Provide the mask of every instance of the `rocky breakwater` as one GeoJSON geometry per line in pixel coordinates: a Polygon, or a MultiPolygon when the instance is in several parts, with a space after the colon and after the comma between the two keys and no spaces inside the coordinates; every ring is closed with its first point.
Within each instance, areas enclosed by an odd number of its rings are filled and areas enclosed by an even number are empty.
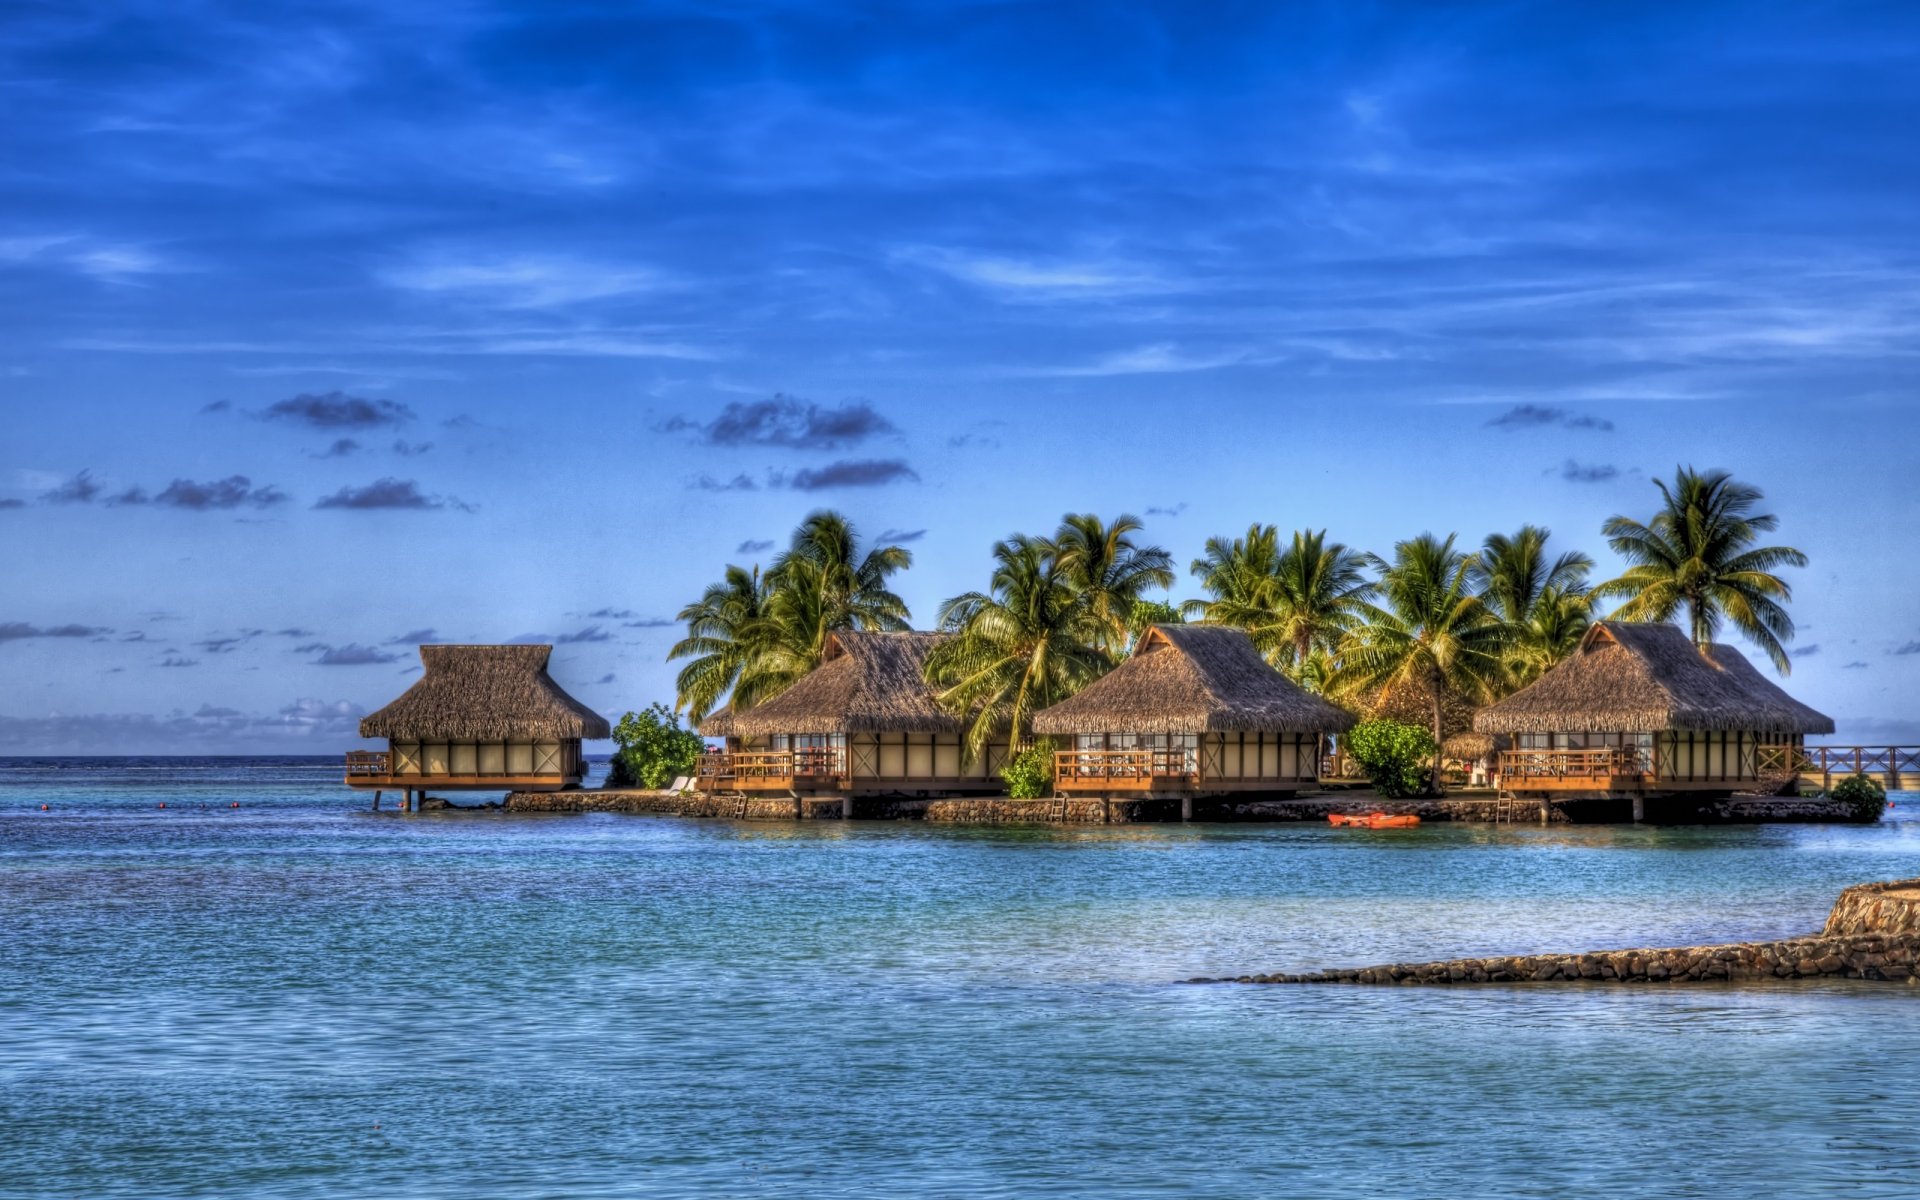
{"type": "Polygon", "coordinates": [[[1584,982],[1609,983],[1671,983],[1802,979],[1826,977],[1909,982],[1920,980],[1920,879],[1855,886],[1842,893],[1821,933],[1792,939],[1687,947],[1479,957],[1293,973],[1260,974],[1194,982],[1286,983],[1338,983],[1384,985],[1444,985],[1482,983],[1584,982]]]}

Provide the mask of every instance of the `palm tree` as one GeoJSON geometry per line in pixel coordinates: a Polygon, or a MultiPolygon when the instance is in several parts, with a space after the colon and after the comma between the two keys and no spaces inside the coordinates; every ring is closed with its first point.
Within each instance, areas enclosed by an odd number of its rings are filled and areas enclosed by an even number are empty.
{"type": "Polygon", "coordinates": [[[1525,525],[1512,535],[1490,534],[1470,573],[1474,588],[1491,611],[1510,626],[1515,639],[1509,662],[1516,687],[1529,682],[1576,648],[1589,623],[1592,602],[1586,581],[1593,560],[1579,551],[1567,551],[1549,560],[1547,546],[1552,533],[1544,527],[1525,525]]]}
{"type": "Polygon", "coordinates": [[[742,708],[752,704],[754,694],[765,690],[751,670],[773,638],[769,612],[773,591],[757,570],[728,565],[723,581],[709,586],[699,600],[682,608],[676,618],[687,623],[688,636],[673,645],[667,660],[694,657],[676,676],[677,708],[686,711],[697,725],[731,692],[742,708]]]}
{"type": "Polygon", "coordinates": [[[1274,580],[1278,573],[1280,553],[1276,526],[1252,524],[1242,538],[1210,537],[1205,544],[1202,556],[1191,563],[1190,571],[1211,598],[1206,600],[1189,600],[1182,606],[1187,616],[1205,623],[1236,627],[1246,632],[1269,663],[1284,663],[1288,643],[1274,614],[1274,580]]]}
{"type": "Polygon", "coordinates": [[[1593,597],[1589,591],[1562,591],[1550,587],[1536,597],[1525,621],[1514,628],[1514,644],[1509,655],[1509,668],[1516,688],[1533,682],[1549,668],[1572,654],[1578,647],[1591,624],[1593,597]]]}
{"type": "Polygon", "coordinates": [[[1243,539],[1209,539],[1203,555],[1190,568],[1214,600],[1190,602],[1191,609],[1209,623],[1233,625],[1247,631],[1266,658],[1304,684],[1324,677],[1325,660],[1355,623],[1377,586],[1364,576],[1372,557],[1327,540],[1325,531],[1294,531],[1290,544],[1281,549],[1275,527],[1253,525],[1243,539]]]}
{"type": "Polygon", "coordinates": [[[1175,578],[1172,555],[1158,546],[1138,546],[1131,535],[1144,529],[1144,524],[1132,514],[1122,514],[1110,524],[1103,524],[1095,514],[1066,514],[1052,541],[1055,557],[1070,586],[1083,595],[1096,626],[1095,641],[1099,648],[1113,654],[1127,644],[1131,617],[1144,592],[1152,588],[1170,588],[1175,578]]]}
{"type": "Polygon", "coordinates": [[[1477,560],[1456,550],[1454,534],[1443,540],[1426,533],[1396,545],[1394,562],[1383,571],[1379,586],[1383,604],[1362,603],[1365,623],[1354,627],[1343,640],[1333,687],[1348,692],[1411,686],[1430,698],[1435,751],[1431,786],[1437,791],[1440,781],[1443,702],[1449,693],[1477,701],[1491,697],[1501,680],[1512,633],[1470,587],[1477,560]]]}
{"type": "Polygon", "coordinates": [[[1772,572],[1783,566],[1805,567],[1808,559],[1801,550],[1779,546],[1754,547],[1760,533],[1776,529],[1778,517],[1754,511],[1764,496],[1758,488],[1737,482],[1725,471],[1698,472],[1681,466],[1672,485],[1656,479],[1664,504],[1646,524],[1615,515],[1602,526],[1612,548],[1631,564],[1625,573],[1594,588],[1595,596],[1628,598],[1612,616],[1625,621],[1671,621],[1684,610],[1690,635],[1698,646],[1709,644],[1724,619],[1762,648],[1782,675],[1791,672],[1784,644],[1794,637],[1794,625],[1784,606],[1792,598],[1791,586],[1772,572]]]}
{"type": "Polygon", "coordinates": [[[874,547],[862,555],[856,527],[844,515],[826,509],[809,515],[793,533],[789,548],[778,556],[768,574],[776,595],[775,607],[784,609],[786,618],[807,631],[809,644],[815,647],[815,662],[829,633],[845,629],[900,631],[909,629],[910,612],[902,599],[887,588],[888,577],[912,565],[911,551],[896,545],[874,547]]]}
{"type": "Polygon", "coordinates": [[[668,659],[693,657],[677,678],[678,703],[697,723],[725,698],[737,709],[745,709],[780,692],[820,663],[829,633],[846,629],[907,630],[910,614],[904,602],[886,587],[889,576],[911,565],[911,553],[899,546],[878,546],[861,555],[857,531],[843,515],[824,510],[808,516],[795,531],[790,544],[766,574],[729,565],[723,581],[708,587],[700,600],[682,609],[677,618],[688,623],[688,635],[669,650],[668,659]]]}
{"type": "Polygon", "coordinates": [[[965,745],[970,760],[977,760],[997,732],[1009,729],[1016,744],[1030,736],[1032,714],[1071,695],[1111,666],[1111,656],[1093,642],[1102,629],[1093,612],[1089,593],[1077,589],[1054,544],[1046,539],[1015,535],[994,547],[995,568],[989,593],[971,592],[947,600],[939,609],[939,628],[955,635],[934,650],[927,664],[928,679],[943,688],[940,699],[952,709],[971,716],[965,745]]]}

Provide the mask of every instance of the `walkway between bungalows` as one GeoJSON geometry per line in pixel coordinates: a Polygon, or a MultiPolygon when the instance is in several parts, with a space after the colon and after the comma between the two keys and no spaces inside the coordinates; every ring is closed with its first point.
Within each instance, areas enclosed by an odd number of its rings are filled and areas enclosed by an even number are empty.
{"type": "Polygon", "coordinates": [[[1825,792],[1847,777],[1858,774],[1872,778],[1889,792],[1913,789],[1920,790],[1920,746],[1819,745],[1802,747],[1762,747],[1759,756],[1759,766],[1763,777],[1793,777],[1802,787],[1817,787],[1825,792]]]}

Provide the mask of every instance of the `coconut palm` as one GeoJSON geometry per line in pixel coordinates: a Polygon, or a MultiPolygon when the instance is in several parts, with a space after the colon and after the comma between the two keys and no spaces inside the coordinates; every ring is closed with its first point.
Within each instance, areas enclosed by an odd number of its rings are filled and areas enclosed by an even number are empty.
{"type": "Polygon", "coordinates": [[[911,565],[911,553],[899,546],[875,547],[862,554],[855,526],[839,513],[824,511],[809,515],[795,531],[790,544],[766,574],[730,565],[722,582],[709,586],[699,601],[682,609],[677,618],[688,623],[688,635],[669,651],[668,659],[694,658],[677,676],[678,703],[697,723],[725,698],[738,710],[772,697],[821,663],[828,634],[844,629],[905,630],[910,616],[905,602],[887,588],[888,577],[911,565]]]}
{"type": "Polygon", "coordinates": [[[965,745],[970,759],[976,760],[997,733],[1009,729],[1016,744],[1030,736],[1032,714],[1071,695],[1111,667],[1111,656],[1093,643],[1102,628],[1092,611],[1089,593],[1076,588],[1054,545],[1046,539],[1017,535],[995,545],[991,592],[969,592],[944,602],[938,616],[939,628],[955,635],[931,652],[927,666],[928,678],[943,689],[940,699],[952,709],[971,717],[965,745]]]}
{"type": "Polygon", "coordinates": [[[1629,621],[1671,621],[1684,611],[1690,636],[1697,645],[1707,646],[1725,620],[1763,649],[1782,675],[1791,671],[1784,644],[1794,638],[1794,625],[1784,606],[1792,596],[1790,584],[1772,572],[1783,566],[1804,567],[1808,560],[1801,550],[1780,546],[1755,547],[1760,534],[1777,528],[1777,516],[1754,511],[1764,496],[1758,488],[1735,481],[1725,470],[1703,473],[1681,466],[1672,485],[1656,479],[1663,500],[1661,510],[1645,523],[1614,515],[1602,526],[1612,548],[1631,565],[1625,573],[1594,588],[1597,597],[1626,597],[1612,617],[1629,621]]]}
{"type": "Polygon", "coordinates": [[[752,704],[756,693],[764,693],[764,687],[751,670],[775,637],[770,618],[772,589],[758,571],[729,565],[723,581],[709,586],[698,601],[684,607],[676,617],[687,624],[688,635],[669,650],[668,659],[693,658],[676,676],[677,709],[687,711],[695,725],[703,719],[731,692],[742,707],[752,704]]]}
{"type": "Polygon", "coordinates": [[[828,509],[808,515],[793,533],[789,548],[778,555],[767,575],[774,589],[776,607],[786,607],[788,620],[808,629],[810,644],[823,649],[828,633],[846,629],[897,631],[909,629],[910,612],[902,599],[888,588],[888,577],[912,565],[911,551],[896,545],[873,547],[862,554],[856,527],[844,516],[828,509]]]}
{"type": "Polygon", "coordinates": [[[1361,603],[1363,622],[1350,630],[1342,642],[1333,688],[1346,693],[1413,688],[1430,698],[1435,755],[1431,786],[1438,789],[1444,701],[1449,694],[1475,701],[1492,698],[1505,673],[1505,657],[1513,637],[1510,627],[1493,613],[1471,586],[1476,559],[1457,550],[1453,534],[1443,540],[1426,533],[1396,545],[1394,561],[1383,570],[1379,586],[1381,604],[1361,603]]]}
{"type": "Polygon", "coordinates": [[[1203,555],[1190,568],[1214,600],[1190,602],[1190,609],[1208,623],[1233,625],[1246,631],[1266,658],[1304,684],[1322,678],[1326,662],[1315,662],[1316,651],[1325,659],[1355,623],[1376,586],[1364,574],[1373,559],[1342,544],[1326,542],[1325,531],[1295,531],[1289,544],[1281,548],[1275,527],[1253,525],[1243,539],[1209,539],[1203,555]]]}
{"type": "Polygon", "coordinates": [[[1567,551],[1549,559],[1547,547],[1552,531],[1528,524],[1511,535],[1495,533],[1487,538],[1471,572],[1472,585],[1491,611],[1510,626],[1514,636],[1509,662],[1515,686],[1526,684],[1576,648],[1589,623],[1592,604],[1586,580],[1593,561],[1580,551],[1567,551]]]}
{"type": "Polygon", "coordinates": [[[1175,579],[1172,555],[1158,546],[1139,546],[1131,536],[1144,528],[1142,521],[1128,513],[1106,525],[1094,514],[1066,514],[1052,541],[1055,557],[1070,586],[1083,595],[1094,624],[1097,647],[1112,654],[1127,644],[1131,617],[1144,592],[1152,588],[1170,588],[1175,579]]]}
{"type": "Polygon", "coordinates": [[[1513,686],[1520,687],[1532,682],[1576,650],[1592,622],[1593,595],[1586,591],[1564,592],[1550,586],[1535,598],[1525,620],[1513,628],[1514,643],[1510,650],[1508,663],[1513,686]]]}

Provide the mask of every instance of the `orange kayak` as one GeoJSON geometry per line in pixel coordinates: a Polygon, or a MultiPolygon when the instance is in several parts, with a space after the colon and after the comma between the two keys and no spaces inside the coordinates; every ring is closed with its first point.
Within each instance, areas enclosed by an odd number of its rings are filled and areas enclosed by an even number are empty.
{"type": "Polygon", "coordinates": [[[1331,813],[1327,816],[1332,826],[1346,826],[1375,829],[1382,828],[1400,828],[1420,825],[1420,818],[1416,815],[1392,815],[1380,812],[1364,815],[1352,815],[1331,813]]]}

